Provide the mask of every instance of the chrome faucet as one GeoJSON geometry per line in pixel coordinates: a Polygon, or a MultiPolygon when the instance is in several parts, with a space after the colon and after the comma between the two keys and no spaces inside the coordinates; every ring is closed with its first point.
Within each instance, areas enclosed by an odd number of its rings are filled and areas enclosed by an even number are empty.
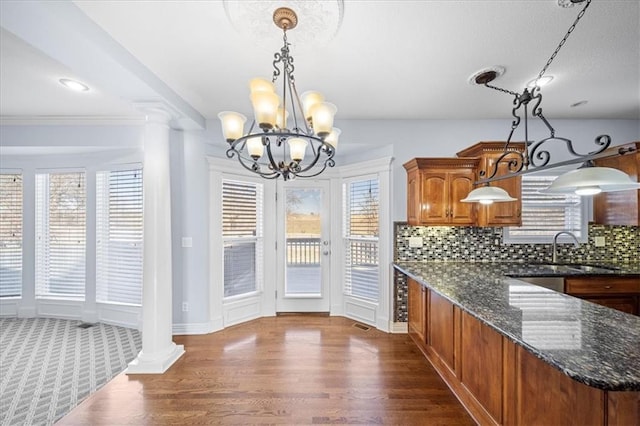
{"type": "Polygon", "coordinates": [[[552,263],[556,263],[557,261],[557,240],[560,235],[564,234],[568,235],[572,237],[574,241],[574,247],[579,247],[579,243],[577,238],[576,237],[572,232],[566,231],[560,231],[554,235],[552,249],[552,263]]]}

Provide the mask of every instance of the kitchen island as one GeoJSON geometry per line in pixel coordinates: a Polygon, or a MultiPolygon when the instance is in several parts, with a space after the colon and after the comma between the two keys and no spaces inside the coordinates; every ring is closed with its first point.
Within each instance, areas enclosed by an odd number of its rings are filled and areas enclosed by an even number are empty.
{"type": "MultiPolygon", "coordinates": [[[[481,424],[638,424],[640,420],[640,318],[591,303],[510,277],[547,273],[525,264],[511,263],[399,262],[393,266],[409,278],[409,332],[413,339],[470,413],[481,424]]],[[[624,276],[640,284],[638,265],[628,265],[611,272],[611,276],[624,276]]]]}

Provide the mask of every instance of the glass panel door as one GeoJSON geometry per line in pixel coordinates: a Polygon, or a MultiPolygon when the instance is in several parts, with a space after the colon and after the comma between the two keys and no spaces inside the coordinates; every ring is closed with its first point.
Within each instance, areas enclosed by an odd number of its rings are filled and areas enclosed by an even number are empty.
{"type": "Polygon", "coordinates": [[[330,244],[328,238],[329,187],[328,182],[314,181],[316,182],[290,183],[283,184],[279,194],[279,207],[282,215],[278,247],[284,248],[278,251],[278,256],[281,266],[278,280],[277,307],[278,312],[328,312],[330,307],[327,282],[330,253],[330,244]]]}

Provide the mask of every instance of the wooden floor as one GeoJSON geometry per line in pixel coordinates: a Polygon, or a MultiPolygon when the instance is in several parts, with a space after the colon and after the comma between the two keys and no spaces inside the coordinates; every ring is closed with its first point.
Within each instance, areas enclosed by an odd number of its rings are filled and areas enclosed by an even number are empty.
{"type": "Polygon", "coordinates": [[[185,345],[186,353],[163,375],[120,375],[86,400],[56,424],[63,425],[123,425],[130,424],[161,425],[200,424],[372,424],[403,425],[466,425],[475,424],[406,334],[387,334],[374,329],[364,330],[354,325],[355,321],[340,317],[282,316],[257,320],[208,335],[190,336],[174,336],[174,342],[185,345]]]}

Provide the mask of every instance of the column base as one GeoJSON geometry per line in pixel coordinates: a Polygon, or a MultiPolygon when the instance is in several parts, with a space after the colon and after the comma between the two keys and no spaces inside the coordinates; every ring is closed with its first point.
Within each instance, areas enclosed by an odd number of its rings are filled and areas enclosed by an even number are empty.
{"type": "Polygon", "coordinates": [[[151,356],[145,355],[142,350],[134,360],[130,362],[124,374],[162,374],[176,361],[184,354],[184,345],[177,345],[172,342],[170,348],[159,355],[151,356]]]}

